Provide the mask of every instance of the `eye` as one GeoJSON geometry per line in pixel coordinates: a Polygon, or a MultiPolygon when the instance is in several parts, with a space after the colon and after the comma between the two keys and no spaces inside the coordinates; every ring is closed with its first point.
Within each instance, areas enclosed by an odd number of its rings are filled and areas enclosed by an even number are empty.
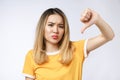
{"type": "Polygon", "coordinates": [[[64,26],[63,25],[59,25],[59,28],[64,28],[64,26]]]}
{"type": "Polygon", "coordinates": [[[48,26],[52,27],[54,25],[52,24],[48,24],[48,26]]]}
{"type": "Polygon", "coordinates": [[[63,26],[59,26],[59,28],[65,28],[63,26]]]}

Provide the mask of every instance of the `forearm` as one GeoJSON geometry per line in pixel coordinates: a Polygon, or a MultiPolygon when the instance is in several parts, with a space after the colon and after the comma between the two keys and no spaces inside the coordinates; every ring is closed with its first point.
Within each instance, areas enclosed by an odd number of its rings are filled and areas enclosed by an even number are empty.
{"type": "Polygon", "coordinates": [[[109,41],[110,40],[112,40],[114,36],[114,32],[113,31],[109,25],[110,24],[107,24],[99,15],[98,19],[95,24],[97,25],[100,30],[102,34],[101,34],[105,39],[109,41]]]}
{"type": "Polygon", "coordinates": [[[114,33],[110,26],[104,21],[98,13],[90,9],[87,9],[83,14],[81,18],[81,21],[85,24],[84,27],[82,27],[81,31],[82,33],[89,27],[94,24],[98,27],[101,32],[101,34],[99,35],[88,39],[87,45],[87,49],[86,47],[88,53],[93,50],[101,46],[107,42],[113,39],[114,35],[114,33]]]}

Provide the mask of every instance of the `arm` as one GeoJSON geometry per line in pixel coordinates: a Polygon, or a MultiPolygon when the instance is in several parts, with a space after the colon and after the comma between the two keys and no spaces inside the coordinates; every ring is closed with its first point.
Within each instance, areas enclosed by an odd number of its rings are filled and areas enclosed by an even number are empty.
{"type": "Polygon", "coordinates": [[[101,32],[102,33],[97,36],[89,39],[88,40],[87,44],[87,48],[86,48],[88,53],[93,50],[101,46],[107,42],[113,39],[114,35],[114,33],[111,28],[101,17],[98,13],[90,9],[87,9],[83,14],[81,18],[81,21],[85,24],[84,27],[82,27],[81,31],[82,33],[89,27],[94,24],[98,27],[101,32]]]}
{"type": "Polygon", "coordinates": [[[27,77],[25,77],[25,80],[34,80],[34,79],[27,77]]]}

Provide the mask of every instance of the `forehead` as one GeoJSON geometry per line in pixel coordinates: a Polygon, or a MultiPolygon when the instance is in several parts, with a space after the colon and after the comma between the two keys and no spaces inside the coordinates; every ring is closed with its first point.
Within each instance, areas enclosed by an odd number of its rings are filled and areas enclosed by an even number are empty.
{"type": "Polygon", "coordinates": [[[59,23],[63,23],[63,19],[60,15],[56,14],[52,14],[54,15],[50,15],[47,20],[47,24],[48,22],[59,23]]]}

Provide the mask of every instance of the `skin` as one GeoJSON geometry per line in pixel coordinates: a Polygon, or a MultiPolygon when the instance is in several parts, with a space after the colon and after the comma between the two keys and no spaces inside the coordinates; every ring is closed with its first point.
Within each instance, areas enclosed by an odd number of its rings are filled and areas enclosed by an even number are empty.
{"type": "MultiPolygon", "coordinates": [[[[45,33],[44,38],[45,36],[46,50],[48,52],[54,52],[58,50],[58,43],[62,38],[64,33],[64,29],[63,20],[61,16],[56,14],[52,15],[49,16],[45,26],[45,33]],[[54,36],[56,37],[53,37],[54,36]]],[[[34,79],[27,77],[25,77],[25,80],[34,80],[34,79]]]]}
{"type": "MultiPolygon", "coordinates": [[[[93,50],[101,46],[107,42],[113,39],[114,35],[114,34],[111,28],[102,18],[98,13],[90,9],[86,9],[82,14],[82,15],[80,19],[81,22],[85,24],[84,25],[81,30],[81,33],[85,33],[84,32],[87,28],[91,27],[91,25],[95,24],[99,29],[101,32],[102,33],[97,36],[93,37],[89,39],[88,40],[86,50],[87,48],[87,52],[88,54],[93,50]]],[[[62,18],[58,15],[51,15],[51,17],[50,15],[46,24],[45,31],[46,45],[47,49],[45,49],[49,52],[53,52],[58,50],[58,44],[57,44],[61,39],[64,33],[64,29],[63,22],[62,18]],[[60,38],[56,39],[51,38],[51,35],[59,35],[57,36],[60,38]],[[52,27],[48,25],[50,23],[48,22],[53,23],[54,23],[52,27]]],[[[27,78],[26,76],[26,80],[33,80],[35,79],[27,78]]]]}
{"type": "Polygon", "coordinates": [[[53,52],[58,50],[58,43],[62,38],[64,33],[64,29],[63,20],[61,16],[57,14],[53,14],[55,15],[50,15],[48,18],[45,28],[45,33],[44,38],[45,36],[46,50],[48,52],[53,52]]]}
{"type": "Polygon", "coordinates": [[[99,35],[92,38],[88,39],[87,46],[87,48],[86,48],[89,55],[89,51],[90,52],[95,49],[101,46],[107,42],[113,39],[114,35],[114,33],[111,28],[102,18],[98,13],[90,9],[86,9],[82,14],[82,15],[80,19],[82,23],[83,21],[84,25],[81,30],[81,34],[82,33],[88,28],[92,26],[91,25],[95,24],[99,29],[101,31],[101,35],[100,33],[99,35]]]}

